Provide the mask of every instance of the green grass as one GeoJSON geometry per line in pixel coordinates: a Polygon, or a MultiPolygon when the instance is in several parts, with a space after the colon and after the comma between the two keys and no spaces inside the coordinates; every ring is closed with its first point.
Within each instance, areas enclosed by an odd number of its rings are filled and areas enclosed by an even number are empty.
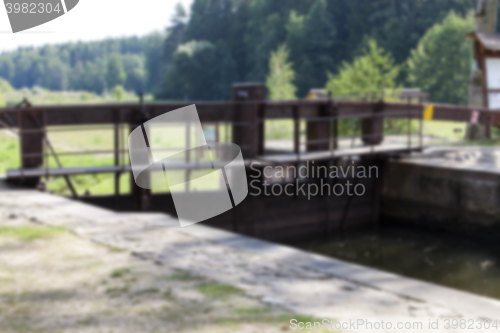
{"type": "Polygon", "coordinates": [[[198,291],[207,296],[220,298],[225,297],[232,295],[238,295],[243,294],[243,291],[239,289],[229,285],[212,282],[202,283],[198,288],[198,291]]]}
{"type": "MultiPolygon", "coordinates": [[[[99,95],[95,93],[83,91],[51,91],[38,87],[34,87],[30,89],[26,88],[7,93],[4,93],[4,99],[8,107],[19,104],[25,97],[34,105],[60,105],[83,104],[98,104],[124,102],[139,102],[139,98],[134,92],[124,92],[120,101],[118,101],[116,96],[111,92],[105,92],[99,95]]],[[[147,101],[153,101],[153,95],[146,95],[144,99],[147,101]]]]}
{"type": "MultiPolygon", "coordinates": [[[[110,125],[104,125],[85,130],[86,126],[49,127],[49,140],[57,153],[66,153],[78,151],[99,151],[104,150],[113,151],[114,147],[113,130],[110,125]]],[[[108,195],[114,193],[115,183],[114,174],[103,174],[75,175],[69,177],[79,195],[84,195],[88,193],[92,195],[108,195]]],[[[17,136],[4,130],[0,130],[0,174],[5,174],[7,169],[16,169],[20,167],[20,160],[19,141],[17,136]]],[[[115,165],[114,157],[112,153],[104,154],[68,155],[58,155],[59,160],[63,167],[104,166],[115,165]]],[[[152,131],[155,144],[161,148],[181,146],[184,142],[182,136],[184,129],[174,127],[173,131],[175,140],[170,141],[171,136],[165,136],[163,131],[157,129],[152,131]]],[[[46,182],[46,188],[49,192],[62,195],[72,195],[64,177],[50,177],[46,182]]],[[[189,190],[194,191],[211,190],[219,188],[221,181],[218,177],[218,173],[213,173],[211,177],[204,177],[201,182],[191,183],[189,190]]],[[[126,172],[120,175],[120,194],[130,194],[130,173],[126,172]]],[[[45,160],[44,166],[48,165],[49,168],[56,168],[60,167],[52,155],[45,160]]],[[[129,130],[128,126],[124,126],[122,133],[123,150],[127,150],[127,135],[129,130]]],[[[128,154],[123,153],[119,164],[126,165],[130,164],[128,154]]],[[[198,170],[190,173],[191,177],[203,176],[206,171],[198,170]]],[[[184,179],[186,170],[172,171],[184,179]]],[[[158,172],[160,179],[164,181],[163,172],[158,172]]],[[[169,190],[156,190],[152,192],[169,192],[169,190]]],[[[200,158],[208,159],[208,155],[200,158]]],[[[223,132],[220,138],[224,138],[223,132]]]]}
{"type": "MultiPolygon", "coordinates": [[[[26,98],[34,105],[57,105],[113,103],[124,102],[134,102],[139,103],[139,98],[135,93],[125,92],[119,102],[113,92],[106,92],[100,95],[83,91],[54,92],[38,87],[30,89],[22,89],[4,94],[5,101],[8,106],[16,105],[26,98]]],[[[104,125],[96,129],[81,131],[82,126],[66,126],[67,132],[50,132],[51,128],[49,129],[49,139],[58,153],[79,150],[112,150],[114,137],[111,125],[104,125]]],[[[114,193],[114,174],[98,174],[94,175],[69,176],[79,195],[87,193],[101,195],[114,193]]],[[[0,130],[0,174],[5,174],[7,169],[15,169],[20,167],[19,140],[16,136],[4,130],[0,130]]],[[[63,156],[59,157],[64,167],[81,166],[107,166],[114,165],[113,154],[106,155],[87,155],[63,156]]],[[[71,194],[63,177],[51,177],[47,183],[47,190],[57,194],[67,195],[71,194]]],[[[126,173],[120,176],[120,193],[125,194],[130,193],[130,175],[126,173]]],[[[48,158],[48,165],[52,168],[59,167],[53,158],[48,158]]],[[[128,127],[123,132],[122,142],[126,144],[128,135],[128,127]]],[[[128,155],[124,154],[121,164],[129,164],[128,155]]],[[[153,101],[153,96],[147,94],[145,101],[153,101]]]]}
{"type": "Polygon", "coordinates": [[[117,297],[122,295],[128,292],[129,290],[129,286],[122,286],[120,287],[111,287],[106,289],[105,292],[107,294],[112,297],[117,297]]]}
{"type": "Polygon", "coordinates": [[[118,268],[113,270],[110,275],[113,278],[121,278],[130,273],[130,269],[125,267],[121,267],[123,268],[118,268]]]}
{"type": "MultiPolygon", "coordinates": [[[[431,120],[433,121],[423,121],[423,134],[451,140],[463,140],[466,132],[467,123],[462,122],[440,121],[431,120]]],[[[293,120],[267,120],[265,123],[265,140],[293,140],[293,120]]],[[[390,119],[386,118],[384,121],[384,133],[388,135],[403,135],[407,133],[410,125],[411,132],[415,134],[419,132],[420,128],[420,120],[412,120],[409,124],[407,119],[390,119]]],[[[361,127],[358,120],[353,118],[346,118],[339,120],[338,125],[339,136],[348,136],[359,135],[361,132],[361,127]]],[[[306,140],[306,125],[305,121],[300,121],[300,134],[302,143],[306,140]]]]}
{"type": "Polygon", "coordinates": [[[423,121],[423,131],[424,135],[431,135],[436,136],[447,139],[458,140],[464,140],[467,126],[467,124],[462,122],[438,121],[423,121]]]}
{"type": "Polygon", "coordinates": [[[137,295],[141,295],[154,294],[158,294],[161,292],[159,288],[151,287],[149,288],[148,288],[137,290],[132,294],[137,295]]]}
{"type": "MultiPolygon", "coordinates": [[[[237,317],[223,322],[227,325],[236,324],[243,322],[255,322],[268,323],[281,324],[281,330],[286,331],[290,329],[290,320],[295,319],[299,322],[307,323],[322,322],[322,320],[313,316],[297,314],[287,313],[276,314],[270,306],[263,306],[243,308],[237,308],[232,311],[237,317]]],[[[323,329],[316,329],[308,330],[307,328],[301,329],[298,328],[293,330],[304,332],[334,332],[337,330],[323,329]]]]}
{"type": "Polygon", "coordinates": [[[168,289],[164,291],[162,295],[163,297],[164,298],[168,300],[174,300],[174,298],[171,288],[168,288],[168,289]]]}
{"type": "Polygon", "coordinates": [[[19,141],[17,136],[10,132],[5,130],[0,130],[0,174],[5,174],[6,169],[18,168],[20,164],[20,158],[19,141]]]}
{"type": "Polygon", "coordinates": [[[52,237],[63,233],[67,232],[67,229],[62,227],[42,226],[17,226],[9,227],[5,226],[0,228],[0,236],[5,237],[10,237],[18,239],[24,241],[31,241],[36,239],[52,237]]]}
{"type": "Polygon", "coordinates": [[[170,280],[179,281],[193,281],[198,279],[198,278],[188,273],[182,272],[180,273],[176,273],[170,276],[169,278],[170,280]]]}
{"type": "Polygon", "coordinates": [[[238,308],[234,310],[234,313],[240,316],[247,317],[261,317],[265,315],[265,314],[269,312],[269,309],[266,307],[252,307],[248,308],[238,308]]]}
{"type": "MultiPolygon", "coordinates": [[[[78,131],[72,134],[71,127],[68,127],[69,133],[55,132],[54,136],[49,137],[57,152],[65,152],[77,150],[111,150],[113,146],[110,138],[112,131],[109,127],[105,130],[97,130],[96,135],[91,131],[78,131]],[[86,137],[90,137],[90,143],[88,147],[86,137]],[[102,137],[101,141],[94,139],[102,137]],[[100,142],[98,145],[94,142],[100,142]]],[[[87,191],[91,194],[96,194],[101,195],[114,193],[114,174],[93,174],[91,175],[83,175],[69,176],[79,195],[84,195],[87,191]]],[[[5,174],[8,169],[15,169],[20,167],[20,159],[19,142],[18,137],[5,130],[0,130],[0,174],[5,174]]],[[[114,158],[109,154],[107,155],[87,155],[59,156],[60,161],[64,167],[89,166],[107,166],[114,165],[114,158]]],[[[47,190],[53,193],[65,195],[70,195],[71,193],[63,177],[50,177],[47,182],[47,190]]],[[[125,194],[130,192],[130,173],[125,173],[120,176],[120,193],[125,194]]],[[[52,168],[57,168],[58,164],[53,157],[48,158],[48,166],[52,168]]],[[[128,157],[126,154],[123,159],[122,164],[128,164],[128,157]]]]}
{"type": "Polygon", "coordinates": [[[119,253],[126,252],[126,250],[125,249],[114,246],[106,246],[110,252],[115,253],[119,253]]]}
{"type": "Polygon", "coordinates": [[[293,120],[265,120],[265,140],[293,140],[293,120]]]}

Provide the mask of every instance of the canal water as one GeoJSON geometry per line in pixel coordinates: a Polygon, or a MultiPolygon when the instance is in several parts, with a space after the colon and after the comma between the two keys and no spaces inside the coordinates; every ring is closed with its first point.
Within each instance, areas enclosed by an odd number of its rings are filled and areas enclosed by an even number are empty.
{"type": "Polygon", "coordinates": [[[417,228],[390,225],[364,232],[338,233],[331,241],[317,241],[292,245],[308,251],[391,272],[401,275],[487,296],[500,299],[500,244],[491,243],[448,233],[417,228]]]}

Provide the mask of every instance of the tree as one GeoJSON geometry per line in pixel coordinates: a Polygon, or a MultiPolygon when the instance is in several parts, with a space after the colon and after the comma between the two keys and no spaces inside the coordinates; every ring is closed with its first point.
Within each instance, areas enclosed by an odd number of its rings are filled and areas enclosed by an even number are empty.
{"type": "Polygon", "coordinates": [[[187,14],[184,8],[180,3],[176,7],[176,11],[174,15],[171,19],[171,26],[167,30],[167,37],[164,43],[164,61],[167,66],[173,62],[173,58],[176,51],[179,45],[183,43],[185,34],[187,14]]]}
{"type": "Polygon", "coordinates": [[[286,24],[289,19],[291,11],[295,11],[299,14],[307,14],[311,6],[316,0],[250,0],[248,7],[248,20],[244,37],[247,59],[247,65],[248,71],[246,77],[247,81],[264,81],[267,74],[269,63],[270,53],[286,40],[287,36],[286,24]]]}
{"type": "Polygon", "coordinates": [[[472,13],[463,18],[452,11],[442,22],[434,25],[423,37],[416,48],[411,52],[411,56],[408,61],[409,75],[408,80],[411,84],[420,88],[431,96],[432,100],[437,102],[466,105],[467,101],[471,61],[471,42],[465,38],[466,34],[474,29],[474,23],[472,13]]]}
{"type": "Polygon", "coordinates": [[[0,78],[0,107],[5,107],[6,105],[5,100],[3,94],[6,93],[13,91],[13,89],[9,82],[6,80],[0,78]]]}
{"type": "Polygon", "coordinates": [[[12,81],[10,80],[14,79],[15,75],[16,66],[12,58],[4,55],[3,57],[0,57],[0,77],[2,77],[7,80],[12,81]]]}
{"type": "MultiPolygon", "coordinates": [[[[163,78],[167,64],[164,60],[164,43],[167,35],[163,33],[154,33],[149,36],[143,37],[145,38],[144,45],[144,56],[143,54],[144,61],[143,68],[141,68],[140,75],[143,76],[143,84],[142,91],[155,92],[159,87],[163,78]]],[[[126,75],[129,75],[128,70],[126,75]]],[[[138,73],[134,74],[137,76],[138,73]]]]}
{"type": "Polygon", "coordinates": [[[113,88],[113,95],[117,101],[121,102],[125,93],[123,86],[118,85],[113,88]]]}
{"type": "Polygon", "coordinates": [[[44,75],[40,77],[38,81],[38,85],[42,86],[48,89],[53,90],[59,91],[66,90],[68,85],[67,86],[68,77],[66,72],[67,68],[60,59],[55,57],[53,58],[44,59],[43,64],[43,69],[44,75]]]}
{"type": "Polygon", "coordinates": [[[113,53],[108,59],[107,64],[106,79],[107,87],[110,88],[114,87],[118,85],[123,85],[126,80],[126,74],[123,67],[119,54],[113,53]]]}
{"type": "Polygon", "coordinates": [[[13,91],[13,89],[11,85],[8,81],[1,78],[0,79],[0,93],[8,93],[13,91]]]}
{"type": "Polygon", "coordinates": [[[190,42],[180,45],[175,53],[174,62],[167,71],[161,94],[157,94],[157,98],[180,100],[186,99],[193,100],[214,100],[229,99],[231,84],[234,83],[234,77],[235,67],[230,50],[224,43],[214,44],[207,41],[190,41],[190,42]]]}
{"type": "Polygon", "coordinates": [[[332,96],[355,96],[369,99],[374,101],[384,98],[386,92],[397,88],[396,79],[400,71],[400,67],[396,65],[394,60],[391,55],[377,45],[376,40],[370,39],[367,43],[364,54],[354,59],[352,63],[343,63],[338,75],[329,74],[329,80],[327,84],[327,89],[331,92],[332,96]]]}
{"type": "MultiPolygon", "coordinates": [[[[304,96],[310,88],[323,86],[328,79],[326,72],[338,74],[343,61],[350,62],[365,51],[360,46],[365,38],[372,38],[384,49],[391,53],[397,63],[403,63],[429,28],[442,21],[452,9],[460,16],[475,8],[476,0],[352,0],[194,0],[189,14],[179,5],[165,33],[156,33],[143,37],[111,38],[93,42],[77,42],[37,47],[24,47],[14,51],[0,53],[0,77],[8,80],[17,89],[37,85],[54,90],[65,89],[73,90],[83,89],[98,93],[106,89],[112,89],[119,81],[128,91],[143,86],[145,92],[158,92],[158,97],[166,91],[164,78],[176,71],[174,60],[178,47],[191,41],[207,41],[217,48],[213,51],[221,53],[222,68],[233,68],[233,73],[226,73],[220,77],[231,76],[234,81],[265,81],[268,74],[270,54],[285,42],[296,73],[294,83],[297,87],[297,95],[304,96]],[[113,54],[119,59],[128,78],[108,81],[108,57],[113,54]],[[137,56],[136,61],[130,61],[131,56],[137,56]]],[[[409,75],[402,71],[397,79],[402,84],[409,75]]],[[[224,80],[217,90],[221,91],[228,83],[224,80]]],[[[207,73],[213,69],[204,68],[207,73]]]]}
{"type": "Polygon", "coordinates": [[[228,27],[231,27],[233,23],[233,0],[195,0],[192,6],[192,12],[190,21],[186,29],[186,39],[191,40],[206,40],[215,43],[228,37],[228,27]]]}
{"type": "Polygon", "coordinates": [[[126,54],[121,56],[124,71],[127,73],[126,78],[125,84],[124,86],[125,90],[133,91],[137,93],[146,91],[145,90],[146,71],[145,66],[145,60],[143,55],[135,54],[126,54]]]}
{"type": "Polygon", "coordinates": [[[298,83],[301,95],[305,95],[309,89],[314,88],[323,87],[327,80],[327,72],[335,70],[335,63],[333,59],[336,52],[335,44],[336,36],[336,28],[334,24],[333,19],[328,10],[326,0],[316,0],[305,20],[304,25],[304,30],[305,36],[303,50],[303,59],[302,63],[298,65],[299,72],[298,83]]]}
{"type": "Polygon", "coordinates": [[[290,100],[296,98],[296,91],[297,89],[293,83],[295,76],[292,64],[288,62],[289,52],[286,46],[282,44],[276,51],[271,54],[269,65],[269,74],[266,80],[266,84],[269,91],[269,98],[272,100],[290,100]]]}
{"type": "Polygon", "coordinates": [[[177,70],[174,65],[174,60],[177,49],[183,42],[185,37],[187,13],[182,5],[178,4],[176,7],[176,11],[171,20],[171,26],[167,30],[167,36],[163,44],[163,51],[161,64],[163,65],[163,70],[157,68],[159,67],[153,68],[154,64],[149,59],[147,63],[148,73],[148,86],[154,91],[156,99],[184,99],[184,88],[175,84],[175,77],[177,77],[177,70]]]}

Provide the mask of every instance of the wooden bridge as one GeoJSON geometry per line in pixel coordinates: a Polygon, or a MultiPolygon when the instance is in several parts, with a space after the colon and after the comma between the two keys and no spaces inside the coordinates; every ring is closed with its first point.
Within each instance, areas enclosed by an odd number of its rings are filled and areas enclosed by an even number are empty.
{"type": "MultiPolygon", "coordinates": [[[[131,177],[131,194],[125,195],[120,193],[119,183],[120,175],[131,170],[130,165],[120,162],[128,159],[128,150],[123,138],[127,127],[129,132],[152,118],[195,103],[202,124],[213,124],[218,134],[222,131],[230,132],[231,141],[239,145],[247,164],[256,161],[263,165],[298,165],[310,160],[330,165],[340,163],[347,158],[357,156],[360,164],[372,164],[381,166],[387,157],[419,151],[423,148],[422,117],[425,105],[420,104],[400,103],[336,101],[331,99],[305,100],[274,102],[264,100],[265,88],[261,85],[246,84],[233,86],[233,102],[153,103],[58,106],[32,106],[26,103],[14,108],[0,109],[0,126],[15,131],[20,139],[21,167],[7,172],[7,178],[35,187],[41,177],[63,176],[74,197],[79,197],[71,181],[70,175],[105,173],[113,173],[115,177],[115,194],[109,196],[81,197],[82,200],[118,209],[145,210],[161,210],[175,214],[171,197],[167,194],[151,195],[151,191],[138,188],[131,177]],[[110,125],[114,128],[114,149],[57,153],[48,137],[48,132],[69,130],[64,126],[81,125],[81,130],[88,130],[105,124],[110,125]],[[289,151],[271,151],[267,149],[264,132],[266,120],[287,119],[293,121],[293,144],[289,151]],[[59,156],[72,154],[114,154],[114,164],[107,166],[66,167],[61,164],[59,156]],[[384,119],[405,119],[408,123],[408,132],[399,134],[406,139],[396,144],[384,144],[384,119]],[[355,137],[344,138],[339,135],[339,122],[344,119],[358,119],[355,137]],[[58,163],[58,168],[49,168],[47,161],[50,156],[58,163]],[[300,122],[306,122],[305,140],[301,137],[300,122]],[[410,124],[419,123],[417,133],[412,132],[410,124]]],[[[345,197],[307,199],[298,197],[252,197],[231,211],[212,219],[209,223],[225,228],[270,239],[274,237],[285,238],[306,234],[328,233],[339,227],[369,223],[377,220],[379,179],[362,180],[371,191],[370,195],[360,198],[345,197]]],[[[487,127],[500,126],[500,114],[492,110],[446,105],[434,105],[433,119],[461,122],[469,122],[474,110],[479,111],[479,123],[487,127]]],[[[197,167],[189,164],[180,164],[179,169],[197,167]]],[[[73,127],[71,131],[79,130],[73,127]]]]}

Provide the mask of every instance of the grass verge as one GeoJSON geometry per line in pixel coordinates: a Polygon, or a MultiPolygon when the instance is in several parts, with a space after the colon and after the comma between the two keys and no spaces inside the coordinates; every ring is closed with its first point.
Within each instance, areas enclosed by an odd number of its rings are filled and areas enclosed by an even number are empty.
{"type": "Polygon", "coordinates": [[[36,239],[52,237],[53,236],[67,232],[67,229],[63,227],[41,226],[2,226],[0,229],[0,236],[5,237],[12,237],[24,241],[31,241],[36,239]]]}

